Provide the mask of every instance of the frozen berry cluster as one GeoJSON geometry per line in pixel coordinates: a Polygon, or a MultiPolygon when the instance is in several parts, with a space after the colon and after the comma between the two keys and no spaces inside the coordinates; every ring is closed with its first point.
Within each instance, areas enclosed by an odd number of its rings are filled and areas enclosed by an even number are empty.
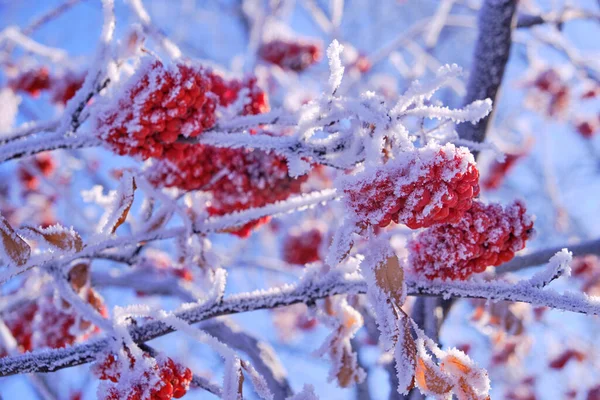
{"type": "Polygon", "coordinates": [[[137,74],[133,76],[118,97],[117,104],[111,104],[107,111],[99,113],[96,123],[98,132],[101,138],[111,145],[117,154],[137,156],[143,159],[162,157],[169,152],[180,135],[187,137],[196,137],[206,129],[212,127],[215,122],[216,99],[209,94],[210,82],[205,71],[180,64],[168,69],[159,60],[147,61],[140,68],[137,74]]]}
{"type": "Polygon", "coordinates": [[[321,48],[318,44],[278,40],[274,40],[267,43],[263,44],[259,50],[259,56],[266,62],[277,65],[285,70],[291,70],[297,72],[303,71],[320,60],[322,53],[321,48]]]}
{"type": "Polygon", "coordinates": [[[266,93],[259,89],[254,78],[242,80],[227,80],[215,72],[199,67],[194,67],[181,64],[166,68],[159,60],[146,60],[136,75],[132,76],[117,97],[118,106],[109,103],[106,111],[99,113],[96,123],[98,133],[118,154],[136,156],[142,159],[155,158],[166,158],[170,160],[181,160],[190,146],[176,141],[181,137],[193,138],[215,125],[217,119],[216,106],[228,107],[235,102],[243,89],[247,92],[247,100],[242,107],[241,114],[245,115],[262,113],[270,110],[266,93]]]}
{"type": "Polygon", "coordinates": [[[124,367],[121,360],[111,354],[95,366],[94,370],[101,380],[111,382],[99,398],[106,400],[166,400],[182,398],[188,391],[193,376],[190,369],[174,362],[171,358],[160,357],[154,366],[143,372],[142,376],[137,376],[133,379],[128,379],[124,384],[118,385],[123,378],[123,372],[134,369],[136,361],[129,355],[128,365],[124,367]]]}
{"type": "MultiPolygon", "coordinates": [[[[306,175],[299,178],[289,177],[287,164],[284,158],[277,155],[258,150],[242,149],[221,149],[227,156],[227,164],[222,166],[220,178],[214,179],[207,188],[212,194],[212,201],[208,208],[209,214],[217,216],[256,207],[261,207],[274,202],[285,200],[291,195],[300,192],[302,183],[306,180],[306,175]]],[[[247,237],[252,229],[269,221],[269,217],[263,217],[247,224],[231,232],[241,237],[247,237]]]]}
{"type": "Polygon", "coordinates": [[[303,265],[321,260],[320,250],[323,240],[323,232],[317,227],[309,229],[301,229],[293,230],[284,238],[282,252],[283,260],[290,264],[297,265],[303,265]]]}
{"type": "Polygon", "coordinates": [[[27,190],[36,190],[39,185],[39,179],[34,175],[30,169],[37,170],[42,175],[46,177],[50,176],[54,171],[56,167],[54,159],[50,153],[39,153],[30,160],[25,161],[20,164],[17,173],[20,181],[27,190]],[[28,166],[24,163],[30,164],[28,166]]]}
{"type": "Polygon", "coordinates": [[[13,90],[26,93],[34,97],[38,97],[42,92],[49,91],[53,102],[57,104],[66,104],[82,86],[86,75],[71,71],[67,71],[59,75],[52,75],[47,67],[40,67],[26,70],[10,80],[9,85],[13,90]]]}
{"type": "MultiPolygon", "coordinates": [[[[181,148],[182,156],[175,158],[168,157],[152,167],[149,172],[150,179],[156,186],[175,187],[185,190],[203,190],[212,194],[212,200],[208,209],[209,214],[218,216],[255,207],[260,207],[278,201],[284,200],[292,194],[300,192],[302,184],[307,177],[293,178],[289,176],[286,160],[280,156],[259,150],[219,148],[201,145],[186,145],[181,148]]],[[[247,224],[231,232],[241,237],[247,237],[252,229],[269,221],[267,216],[247,224]]]]}
{"type": "MultiPolygon", "coordinates": [[[[15,339],[21,351],[28,351],[41,348],[62,348],[84,339],[97,330],[89,321],[79,318],[76,312],[60,299],[56,299],[51,295],[42,296],[36,301],[26,302],[2,316],[5,322],[15,339]]],[[[106,317],[108,313],[101,296],[92,289],[88,289],[87,300],[101,315],[106,317]]]]}
{"type": "Polygon", "coordinates": [[[533,223],[531,219],[526,213],[525,206],[518,201],[504,208],[497,204],[486,205],[476,200],[472,206],[457,223],[436,225],[419,233],[409,244],[410,256],[410,263],[415,272],[430,279],[438,278],[456,280],[463,280],[475,273],[483,272],[488,266],[497,266],[512,259],[515,253],[524,248],[533,231],[533,223]]]}
{"type": "Polygon", "coordinates": [[[373,172],[360,173],[350,178],[344,191],[347,208],[354,213],[359,224],[385,227],[392,222],[404,224],[412,229],[422,228],[442,223],[456,223],[471,206],[473,200],[479,193],[479,174],[472,154],[465,148],[448,144],[436,150],[430,147],[422,148],[412,153],[413,158],[407,161],[403,159],[396,163],[392,161],[373,172]]]}

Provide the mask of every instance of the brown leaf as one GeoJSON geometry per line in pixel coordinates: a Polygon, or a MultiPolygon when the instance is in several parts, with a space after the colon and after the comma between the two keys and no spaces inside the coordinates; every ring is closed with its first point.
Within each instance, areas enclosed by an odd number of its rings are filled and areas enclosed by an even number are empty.
{"type": "Polygon", "coordinates": [[[437,395],[443,395],[450,392],[453,386],[450,380],[445,376],[441,370],[430,361],[426,361],[420,357],[417,358],[416,373],[416,382],[418,387],[426,393],[433,393],[437,395]]]}
{"type": "Polygon", "coordinates": [[[19,266],[26,264],[30,257],[31,253],[31,249],[27,243],[16,233],[5,218],[0,215],[0,233],[3,247],[3,251],[10,260],[13,263],[19,266]]]}
{"type": "Polygon", "coordinates": [[[341,367],[338,371],[336,376],[340,387],[345,388],[349,387],[355,383],[359,380],[359,376],[356,370],[354,369],[358,367],[354,360],[352,354],[348,349],[344,348],[341,358],[341,367]]]}
{"type": "Polygon", "coordinates": [[[378,264],[375,269],[376,284],[393,299],[399,308],[404,302],[404,270],[400,265],[397,256],[388,257],[385,262],[378,264]]]}
{"type": "Polygon", "coordinates": [[[450,366],[464,374],[467,375],[471,372],[471,368],[460,360],[460,359],[453,355],[448,355],[443,359],[443,363],[446,364],[450,364],[450,366]]]}
{"type": "Polygon", "coordinates": [[[455,390],[455,394],[459,400],[481,400],[475,391],[462,376],[459,380],[458,390],[455,390]]]}
{"type": "Polygon", "coordinates": [[[401,322],[403,325],[403,333],[398,339],[395,351],[395,358],[397,367],[399,387],[398,388],[398,392],[405,393],[412,389],[415,385],[415,373],[417,361],[417,350],[415,341],[411,333],[411,323],[410,318],[404,315],[401,322]],[[413,377],[410,379],[405,379],[402,381],[401,376],[406,378],[409,377],[413,377]]]}
{"type": "Polygon", "coordinates": [[[52,227],[44,229],[40,228],[28,227],[20,228],[24,235],[28,235],[37,239],[41,239],[49,245],[64,251],[73,251],[80,252],[83,248],[83,243],[79,234],[71,229],[67,229],[59,226],[60,227],[52,227]]]}
{"type": "Polygon", "coordinates": [[[119,188],[118,194],[119,198],[115,212],[120,213],[117,220],[112,227],[110,233],[114,234],[117,228],[124,223],[130,210],[134,200],[134,193],[137,188],[134,177],[130,177],[130,180],[127,182],[121,181],[122,184],[119,188]]]}
{"type": "Polygon", "coordinates": [[[80,262],[71,268],[68,275],[68,278],[71,285],[76,292],[79,292],[82,288],[86,286],[89,281],[90,274],[89,273],[90,265],[86,262],[80,262]]]}

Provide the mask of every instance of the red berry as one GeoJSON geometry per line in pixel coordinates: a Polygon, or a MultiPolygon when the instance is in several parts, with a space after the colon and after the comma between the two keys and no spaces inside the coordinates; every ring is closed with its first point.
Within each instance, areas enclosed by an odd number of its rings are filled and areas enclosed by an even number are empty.
{"type": "Polygon", "coordinates": [[[323,239],[322,231],[316,227],[311,229],[299,230],[293,231],[284,239],[282,252],[283,254],[283,260],[290,264],[300,265],[304,265],[308,263],[315,262],[321,259],[320,253],[320,249],[323,239]]]}
{"type": "Polygon", "coordinates": [[[263,44],[259,50],[259,56],[265,61],[277,65],[283,69],[299,72],[303,71],[321,59],[321,49],[319,45],[312,43],[292,42],[280,40],[275,40],[267,43],[263,44]]]}
{"type": "Polygon", "coordinates": [[[25,92],[34,97],[38,97],[42,91],[48,90],[50,88],[51,82],[49,71],[47,67],[38,68],[27,70],[21,73],[16,77],[9,81],[9,86],[15,91],[20,91],[25,92]]]}
{"type": "Polygon", "coordinates": [[[413,229],[444,223],[457,223],[479,193],[479,174],[473,157],[466,148],[456,148],[453,144],[448,144],[433,153],[431,148],[425,148],[413,153],[411,159],[401,159],[396,162],[392,161],[376,170],[360,173],[350,178],[345,189],[347,207],[355,214],[359,224],[386,227],[391,221],[404,224],[413,229]]]}
{"type": "Polygon", "coordinates": [[[29,190],[34,190],[38,188],[39,182],[36,176],[30,172],[29,168],[37,169],[42,175],[48,177],[55,171],[55,163],[53,158],[50,153],[40,153],[31,159],[23,162],[19,167],[18,171],[18,175],[25,188],[29,190]],[[31,164],[27,166],[23,163],[28,163],[31,164]]]}
{"type": "Polygon", "coordinates": [[[127,350],[127,363],[113,354],[108,355],[94,366],[94,371],[100,380],[112,382],[105,394],[104,400],[119,400],[123,399],[134,400],[169,400],[173,398],[181,398],[187,393],[193,376],[190,369],[176,363],[170,358],[159,357],[155,366],[146,370],[134,379],[129,378],[123,385],[119,385],[121,378],[121,371],[134,370],[137,362],[127,350]],[[158,378],[158,382],[153,379],[152,375],[158,378]],[[153,386],[149,387],[152,382],[153,386]]]}
{"type": "Polygon", "coordinates": [[[476,200],[472,206],[457,223],[436,225],[418,234],[409,244],[411,266],[418,273],[430,279],[438,278],[463,280],[475,273],[483,272],[488,266],[497,266],[508,261],[514,257],[514,253],[524,248],[527,240],[532,234],[533,223],[530,217],[525,214],[525,206],[520,202],[516,202],[505,208],[497,204],[486,205],[476,200]]]}

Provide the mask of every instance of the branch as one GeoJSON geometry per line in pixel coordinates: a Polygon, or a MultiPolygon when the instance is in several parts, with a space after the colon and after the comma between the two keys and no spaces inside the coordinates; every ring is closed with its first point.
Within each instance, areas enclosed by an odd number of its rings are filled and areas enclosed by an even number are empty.
{"type": "MultiPolygon", "coordinates": [[[[482,100],[488,98],[492,99],[495,105],[498,91],[500,87],[510,52],[513,21],[516,8],[516,0],[485,0],[479,12],[478,36],[473,57],[473,65],[471,69],[466,95],[464,101],[465,105],[477,100],[482,100]]],[[[460,138],[483,143],[492,115],[489,115],[475,124],[462,124],[457,127],[460,138]]]]}
{"type": "MultiPolygon", "coordinates": [[[[176,316],[191,324],[220,316],[265,309],[270,309],[300,303],[310,304],[319,299],[338,294],[357,294],[366,292],[366,284],[360,275],[356,274],[342,276],[337,273],[330,273],[318,281],[302,281],[297,285],[288,285],[273,289],[235,295],[224,298],[218,302],[198,305],[177,313],[176,316]]],[[[503,301],[522,302],[537,306],[544,306],[559,310],[570,311],[590,315],[600,315],[600,300],[580,293],[558,293],[554,290],[534,288],[528,280],[516,283],[508,282],[478,282],[474,281],[452,282],[415,280],[406,280],[408,295],[468,298],[481,298],[493,301],[503,301]]],[[[0,359],[0,377],[29,372],[49,372],[94,361],[97,354],[103,351],[112,342],[107,338],[99,338],[86,343],[64,349],[44,350],[0,359]]],[[[131,326],[129,330],[132,338],[137,344],[174,332],[172,328],[159,321],[153,321],[139,326],[131,326]]]]}
{"type": "MultiPolygon", "coordinates": [[[[540,265],[545,263],[565,246],[558,246],[555,247],[539,250],[533,253],[513,258],[512,260],[500,266],[495,269],[496,273],[499,274],[516,271],[540,265]]],[[[573,255],[574,257],[592,254],[593,255],[600,255],[600,238],[568,246],[569,250],[573,255]]]]}
{"type": "Polygon", "coordinates": [[[552,24],[559,25],[574,20],[588,19],[600,21],[600,15],[592,12],[588,10],[572,8],[567,8],[559,13],[554,12],[546,14],[538,15],[523,14],[519,16],[516,24],[516,28],[528,28],[542,24],[552,24]]]}

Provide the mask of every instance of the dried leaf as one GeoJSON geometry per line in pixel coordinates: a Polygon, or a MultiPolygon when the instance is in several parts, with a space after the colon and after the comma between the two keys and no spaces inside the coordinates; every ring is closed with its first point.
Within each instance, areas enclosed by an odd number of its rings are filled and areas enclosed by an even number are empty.
{"type": "Polygon", "coordinates": [[[361,381],[363,375],[362,371],[357,363],[356,356],[349,347],[344,347],[341,355],[340,364],[341,366],[338,370],[336,376],[339,386],[343,388],[347,388],[361,381]]]}
{"type": "Polygon", "coordinates": [[[404,279],[404,270],[400,265],[397,256],[388,257],[385,262],[378,264],[375,270],[376,284],[393,299],[398,307],[402,306],[405,300],[404,279]]]}
{"type": "Polygon", "coordinates": [[[124,223],[130,210],[134,200],[134,194],[137,187],[135,181],[134,177],[128,177],[130,180],[120,188],[125,189],[119,191],[119,199],[115,210],[119,215],[117,220],[112,228],[111,233],[114,234],[117,228],[124,223]]]}
{"type": "Polygon", "coordinates": [[[26,236],[36,240],[41,240],[50,246],[63,251],[73,251],[80,252],[83,248],[83,243],[79,234],[72,229],[68,229],[59,225],[55,225],[47,228],[43,228],[27,227],[21,228],[20,232],[26,236]]]}
{"type": "Polygon", "coordinates": [[[460,371],[461,374],[467,375],[471,372],[471,368],[454,355],[449,355],[444,358],[443,363],[445,364],[449,364],[449,366],[455,370],[460,371]]]}
{"type": "Polygon", "coordinates": [[[416,373],[416,382],[418,387],[425,393],[432,393],[440,396],[448,393],[451,391],[453,386],[451,381],[445,376],[441,370],[430,361],[425,360],[420,357],[417,358],[416,373]]]}
{"type": "Polygon", "coordinates": [[[455,394],[458,400],[480,400],[480,398],[475,391],[468,383],[463,377],[459,378],[459,383],[458,388],[455,388],[455,394]]]}
{"type": "Polygon", "coordinates": [[[414,387],[415,383],[415,372],[417,360],[417,351],[416,344],[411,333],[411,324],[410,320],[407,316],[403,316],[399,324],[399,335],[394,354],[396,363],[396,369],[398,381],[398,393],[406,393],[414,387]]]}
{"type": "Polygon", "coordinates": [[[0,215],[0,232],[3,248],[4,257],[9,259],[11,263],[20,266],[24,265],[29,260],[31,253],[31,249],[27,243],[16,233],[5,218],[0,215]]]}
{"type": "Polygon", "coordinates": [[[69,282],[75,291],[78,292],[84,287],[88,284],[90,276],[89,272],[90,268],[89,263],[85,262],[80,262],[71,268],[68,275],[69,282]]]}

